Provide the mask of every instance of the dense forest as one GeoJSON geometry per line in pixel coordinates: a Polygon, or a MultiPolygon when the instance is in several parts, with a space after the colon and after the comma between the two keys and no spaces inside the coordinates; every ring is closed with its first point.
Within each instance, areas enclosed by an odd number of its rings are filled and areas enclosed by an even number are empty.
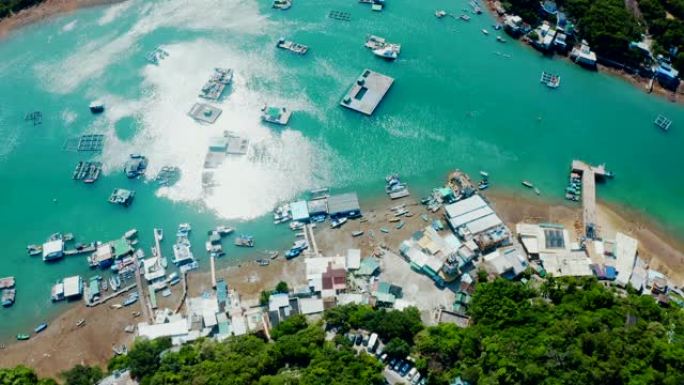
{"type": "MultiPolygon", "coordinates": [[[[383,384],[382,365],[374,356],[356,353],[344,332],[360,328],[378,333],[385,344],[384,352],[399,358],[411,353],[422,373],[429,375],[429,384],[447,384],[457,376],[474,384],[521,384],[684,385],[684,314],[681,308],[660,308],[650,296],[619,293],[602,285],[593,279],[547,280],[535,289],[525,284],[498,279],[492,282],[479,284],[469,308],[473,323],[469,328],[460,328],[452,324],[423,328],[416,308],[399,311],[375,310],[367,306],[347,305],[326,311],[324,323],[310,324],[301,316],[292,317],[273,330],[272,344],[257,335],[238,337],[220,343],[209,340],[201,340],[170,351],[170,340],[138,341],[127,355],[114,358],[109,365],[109,370],[128,368],[143,385],[179,384],[245,384],[266,385],[287,384],[298,385],[329,384],[352,385],[383,384]],[[338,332],[332,340],[325,340],[326,329],[338,332]]],[[[12,369],[0,369],[0,384],[42,385],[55,384],[51,379],[39,380],[30,369],[19,367],[12,369]]],[[[69,385],[92,385],[103,375],[99,369],[80,365],[62,375],[61,380],[69,385]]]]}
{"type": "MultiPolygon", "coordinates": [[[[675,67],[684,70],[684,0],[556,0],[557,5],[568,14],[569,18],[576,23],[578,35],[587,40],[595,51],[601,56],[635,67],[644,60],[642,52],[628,49],[630,41],[642,41],[642,34],[648,33],[653,37],[653,53],[668,56],[670,48],[675,48],[679,51],[672,59],[675,67]],[[626,2],[636,5],[634,10],[627,9],[626,2]]],[[[513,13],[520,15],[524,20],[533,25],[540,23],[545,18],[552,22],[550,14],[545,16],[541,11],[539,0],[506,0],[501,3],[513,13]]]]}

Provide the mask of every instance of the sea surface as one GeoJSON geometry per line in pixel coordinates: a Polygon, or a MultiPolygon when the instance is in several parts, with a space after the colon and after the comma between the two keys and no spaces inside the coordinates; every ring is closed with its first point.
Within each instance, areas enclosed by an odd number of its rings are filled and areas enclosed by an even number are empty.
{"type": "MultiPolygon", "coordinates": [[[[163,228],[167,235],[163,252],[170,257],[173,234],[178,223],[191,222],[195,253],[204,269],[209,265],[203,248],[207,230],[221,223],[256,237],[257,249],[285,249],[293,237],[287,226],[275,227],[269,213],[273,207],[315,187],[330,186],[334,192],[357,191],[363,200],[381,195],[385,174],[399,171],[417,196],[442,183],[448,171],[457,167],[473,174],[487,169],[496,188],[523,191],[519,181],[527,179],[540,188],[543,199],[561,202],[571,159],[606,164],[618,177],[598,189],[601,199],[631,208],[656,220],[676,236],[684,237],[684,108],[642,92],[621,79],[583,69],[566,60],[548,58],[517,42],[497,43],[491,15],[472,15],[471,22],[433,16],[438,8],[460,15],[468,2],[389,0],[384,12],[371,12],[368,5],[346,0],[296,0],[289,11],[273,10],[268,0],[131,0],[117,5],[80,10],[17,30],[0,42],[0,277],[17,277],[16,305],[0,311],[0,341],[7,341],[74,304],[51,304],[50,289],[56,280],[71,275],[93,276],[83,255],[48,264],[26,255],[26,244],[41,243],[53,232],[73,232],[80,242],[113,240],[132,228],[140,229],[141,245],[148,255],[154,226],[163,228]],[[396,81],[372,118],[339,107],[344,93],[366,67],[393,77],[396,81]],[[199,125],[186,115],[214,67],[233,67],[237,78],[218,105],[224,112],[215,125],[199,125]],[[202,167],[210,139],[228,129],[251,140],[247,156],[228,158],[215,172],[216,188],[202,189],[202,167]],[[65,141],[84,133],[104,133],[107,142],[101,155],[64,151],[65,141]],[[369,33],[402,44],[400,59],[391,63],[375,57],[362,44],[369,33]],[[76,162],[92,159],[104,162],[104,175],[95,185],[86,185],[70,179],[76,162]],[[265,125],[259,119],[263,104],[284,106],[296,112],[287,128],[265,125]],[[129,153],[142,153],[151,159],[146,179],[127,180],[121,170],[129,153]],[[161,188],[150,179],[165,165],[181,167],[182,177],[175,186],[161,188]],[[136,199],[129,209],[107,204],[107,197],[116,186],[136,190],[136,199]],[[308,55],[300,56],[274,48],[280,35],[311,47],[308,55]],[[170,55],[158,65],[147,64],[144,54],[161,45],[170,55]],[[552,90],[539,83],[541,71],[558,73],[562,87],[552,90]],[[669,133],[661,132],[651,123],[661,113],[675,121],[669,133]],[[95,117],[87,105],[97,98],[106,103],[106,113],[95,117]],[[39,110],[44,118],[39,126],[25,120],[25,114],[39,110]],[[350,22],[328,18],[332,10],[350,13],[350,22]]],[[[259,251],[233,248],[228,239],[223,265],[259,258],[259,251]]]]}

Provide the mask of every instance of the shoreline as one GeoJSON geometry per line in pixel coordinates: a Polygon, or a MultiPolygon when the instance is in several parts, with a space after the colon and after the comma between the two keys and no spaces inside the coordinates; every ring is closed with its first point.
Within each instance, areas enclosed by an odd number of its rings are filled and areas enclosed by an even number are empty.
{"type": "MultiPolygon", "coordinates": [[[[20,364],[31,365],[40,376],[57,377],[60,372],[78,364],[96,365],[104,367],[113,354],[112,347],[133,342],[135,336],[124,331],[125,326],[142,322],[142,318],[132,316],[132,312],[141,310],[139,302],[133,306],[115,310],[106,305],[90,308],[79,303],[52,319],[47,330],[27,341],[10,341],[0,353],[0,367],[12,367],[20,364]],[[80,328],[75,326],[78,319],[87,319],[87,326],[80,328]]],[[[317,242],[324,255],[345,255],[347,248],[360,248],[364,258],[383,246],[394,250],[417,230],[429,225],[420,216],[427,211],[418,201],[420,197],[414,196],[391,202],[383,193],[361,203],[365,220],[352,220],[339,231],[321,224],[315,231],[317,242]],[[406,225],[399,230],[387,220],[391,217],[389,208],[405,203],[414,216],[402,219],[406,225]],[[354,230],[365,230],[364,236],[351,237],[354,230]],[[388,227],[389,233],[379,232],[380,227],[388,227]]],[[[602,235],[610,240],[618,230],[639,239],[639,255],[652,267],[660,270],[680,286],[684,283],[684,243],[653,220],[632,210],[599,201],[598,219],[602,235]]],[[[577,225],[581,220],[581,206],[546,200],[521,192],[493,188],[483,193],[502,220],[514,231],[516,223],[522,221],[559,223],[567,228],[574,242],[577,238],[577,225]]],[[[293,287],[305,285],[304,257],[287,261],[281,256],[264,268],[253,262],[245,262],[217,270],[217,277],[225,279],[231,289],[237,290],[245,307],[258,305],[260,291],[272,289],[281,279],[293,287]]],[[[188,274],[188,295],[196,296],[211,289],[210,272],[202,270],[188,274]]],[[[157,297],[159,308],[176,308],[180,300],[181,285],[173,286],[171,297],[157,297]]],[[[430,220],[441,218],[443,213],[429,214],[430,220]]],[[[202,257],[202,263],[207,264],[208,260],[202,257]]]]}
{"type": "Polygon", "coordinates": [[[7,37],[11,32],[28,25],[45,20],[49,18],[57,15],[74,11],[80,9],[90,7],[120,3],[127,0],[47,0],[41,3],[22,10],[3,19],[0,19],[0,39],[7,37]]]}
{"type": "MultiPolygon", "coordinates": [[[[597,63],[596,72],[601,73],[624,80],[640,90],[646,94],[653,94],[675,104],[684,105],[684,86],[680,85],[677,90],[673,91],[664,88],[656,81],[653,82],[652,90],[649,90],[649,84],[650,80],[637,75],[628,73],[620,69],[610,67],[597,63]]],[[[498,22],[503,22],[503,18],[499,15],[494,6],[494,0],[485,0],[486,8],[494,19],[498,22]]],[[[558,55],[554,53],[552,58],[559,57],[563,60],[566,60],[576,65],[568,56],[558,55]]],[[[537,52],[530,44],[522,44],[537,52]]],[[[512,40],[519,42],[523,38],[515,39],[512,40]]]]}

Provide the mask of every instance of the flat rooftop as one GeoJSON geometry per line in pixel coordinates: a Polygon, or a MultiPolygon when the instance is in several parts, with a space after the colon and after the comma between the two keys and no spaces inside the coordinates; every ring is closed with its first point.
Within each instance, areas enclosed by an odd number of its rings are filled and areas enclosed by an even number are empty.
{"type": "Polygon", "coordinates": [[[350,109],[370,116],[378,106],[393,83],[394,79],[385,75],[365,69],[351,87],[340,103],[340,105],[350,109]]]}

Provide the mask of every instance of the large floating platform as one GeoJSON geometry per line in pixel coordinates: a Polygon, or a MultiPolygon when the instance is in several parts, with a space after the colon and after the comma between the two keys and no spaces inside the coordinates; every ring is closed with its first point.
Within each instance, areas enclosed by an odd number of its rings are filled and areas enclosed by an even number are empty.
{"type": "Polygon", "coordinates": [[[339,105],[370,116],[382,100],[394,82],[394,78],[366,69],[365,69],[341,101],[339,105]]]}

